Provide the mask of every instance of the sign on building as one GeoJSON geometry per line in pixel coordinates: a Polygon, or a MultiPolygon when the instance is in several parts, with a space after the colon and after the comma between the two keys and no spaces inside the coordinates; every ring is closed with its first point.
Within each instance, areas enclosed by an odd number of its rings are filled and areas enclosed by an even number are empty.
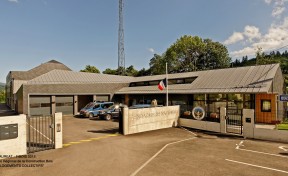
{"type": "Polygon", "coordinates": [[[282,94],[284,95],[280,95],[280,101],[283,101],[288,102],[288,95],[282,94]]]}

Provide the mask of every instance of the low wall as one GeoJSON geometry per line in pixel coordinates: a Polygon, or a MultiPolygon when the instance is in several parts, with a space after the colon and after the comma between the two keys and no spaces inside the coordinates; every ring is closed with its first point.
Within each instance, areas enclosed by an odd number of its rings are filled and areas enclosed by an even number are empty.
{"type": "Polygon", "coordinates": [[[5,127],[1,126],[4,125],[8,125],[17,124],[18,126],[18,134],[15,134],[19,136],[17,138],[11,139],[0,140],[0,158],[10,157],[18,155],[23,155],[27,154],[26,145],[26,115],[21,114],[21,115],[14,116],[10,116],[0,117],[0,126],[4,127],[1,130],[2,139],[5,138],[5,135],[12,131],[8,129],[5,131],[5,127]]]}
{"type": "Polygon", "coordinates": [[[142,132],[160,129],[176,126],[179,118],[180,112],[180,106],[166,106],[164,107],[156,107],[137,109],[132,109],[124,108],[123,111],[123,131],[124,135],[132,134],[142,132]]]}
{"type": "Polygon", "coordinates": [[[219,133],[221,132],[221,128],[220,123],[206,121],[202,121],[189,119],[180,118],[179,121],[180,126],[182,126],[196,129],[208,131],[219,132],[219,133]]]}
{"type": "Polygon", "coordinates": [[[283,142],[288,143],[288,131],[282,130],[271,129],[257,128],[255,127],[255,123],[254,118],[255,120],[254,114],[254,110],[252,109],[244,109],[243,112],[243,131],[244,137],[249,138],[264,140],[268,140],[272,141],[283,142]]]}
{"type": "Polygon", "coordinates": [[[283,142],[288,143],[288,131],[277,130],[269,129],[254,128],[254,139],[270,140],[271,141],[283,142]]]}

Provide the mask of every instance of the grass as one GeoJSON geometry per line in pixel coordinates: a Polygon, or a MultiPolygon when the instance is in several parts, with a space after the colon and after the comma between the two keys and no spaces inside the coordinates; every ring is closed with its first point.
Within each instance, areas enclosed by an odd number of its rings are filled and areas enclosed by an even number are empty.
{"type": "Polygon", "coordinates": [[[288,123],[286,122],[287,123],[282,123],[277,125],[277,129],[280,130],[288,130],[288,123]]]}

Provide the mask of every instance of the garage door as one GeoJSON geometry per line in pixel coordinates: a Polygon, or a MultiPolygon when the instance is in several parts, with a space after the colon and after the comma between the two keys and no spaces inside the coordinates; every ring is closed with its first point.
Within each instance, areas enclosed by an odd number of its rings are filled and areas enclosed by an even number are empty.
{"type": "Polygon", "coordinates": [[[73,105],[73,96],[56,96],[56,112],[62,112],[62,114],[74,114],[73,111],[74,113],[73,108],[74,110],[73,105]]]}
{"type": "Polygon", "coordinates": [[[96,101],[109,101],[109,95],[96,95],[96,101]]]}
{"type": "Polygon", "coordinates": [[[51,115],[51,96],[30,96],[29,98],[30,110],[30,114],[31,116],[42,115],[51,115]]]}

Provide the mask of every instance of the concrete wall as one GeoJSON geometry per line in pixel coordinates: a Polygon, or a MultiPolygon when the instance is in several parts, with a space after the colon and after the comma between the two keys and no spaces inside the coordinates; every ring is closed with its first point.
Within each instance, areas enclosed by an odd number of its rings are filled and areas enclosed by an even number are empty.
{"type": "Polygon", "coordinates": [[[194,120],[188,119],[180,118],[179,122],[180,126],[188,127],[190,128],[204,130],[206,131],[221,132],[221,130],[220,123],[205,121],[194,120]]]}
{"type": "Polygon", "coordinates": [[[123,113],[123,127],[124,135],[154,130],[172,127],[177,125],[180,113],[180,106],[167,106],[169,107],[164,106],[166,107],[156,107],[148,108],[136,109],[132,109],[124,108],[123,113]]]}
{"type": "Polygon", "coordinates": [[[12,116],[0,117],[0,125],[17,124],[18,124],[18,137],[14,139],[2,140],[0,140],[0,155],[6,157],[3,155],[10,155],[14,156],[19,155],[23,155],[27,154],[26,145],[26,115],[21,114],[21,115],[16,116],[12,116]]]}
{"type": "Polygon", "coordinates": [[[283,130],[269,129],[257,128],[255,127],[254,118],[254,110],[252,109],[244,109],[243,112],[243,133],[244,137],[249,138],[274,141],[280,142],[284,142],[287,143],[288,141],[288,131],[283,130]]]}

